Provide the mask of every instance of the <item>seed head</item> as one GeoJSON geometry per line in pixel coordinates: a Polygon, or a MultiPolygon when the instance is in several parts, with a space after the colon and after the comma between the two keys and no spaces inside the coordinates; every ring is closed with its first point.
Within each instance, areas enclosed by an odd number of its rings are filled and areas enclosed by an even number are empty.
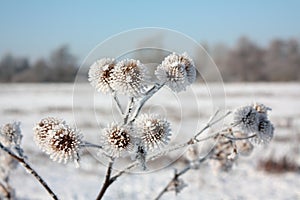
{"type": "Polygon", "coordinates": [[[0,142],[5,146],[9,148],[13,146],[19,146],[21,142],[22,138],[22,136],[20,126],[20,122],[15,122],[11,123],[8,123],[1,127],[0,134],[0,142]]]}
{"type": "Polygon", "coordinates": [[[195,82],[196,78],[196,70],[195,65],[191,58],[185,53],[180,55],[175,53],[173,53],[166,57],[163,61],[157,68],[155,72],[155,74],[161,83],[164,83],[172,89],[173,91],[178,92],[185,90],[187,86],[195,82]]]}
{"type": "Polygon", "coordinates": [[[114,69],[113,68],[112,79],[112,87],[114,90],[119,92],[123,94],[138,97],[140,96],[144,93],[146,85],[146,69],[145,67],[140,61],[132,59],[126,59],[117,63],[114,69]]]}
{"type": "Polygon", "coordinates": [[[272,140],[274,132],[274,127],[272,123],[263,115],[261,115],[259,119],[258,128],[257,132],[256,130],[256,136],[254,137],[249,140],[256,144],[266,144],[270,142],[272,140]]]}
{"type": "Polygon", "coordinates": [[[238,108],[234,113],[234,124],[238,126],[244,133],[253,133],[257,131],[258,130],[259,114],[252,106],[243,106],[245,107],[238,108]]]}
{"type": "Polygon", "coordinates": [[[48,154],[50,154],[50,158],[55,161],[67,163],[69,161],[74,161],[76,165],[77,163],[78,165],[80,150],[80,146],[82,143],[82,135],[76,130],[71,128],[67,125],[63,124],[60,125],[55,127],[51,132],[49,136],[49,139],[47,149],[48,154]]]}
{"type": "Polygon", "coordinates": [[[131,130],[126,126],[115,124],[113,123],[103,130],[101,138],[101,142],[103,146],[105,152],[108,156],[115,157],[120,157],[120,156],[125,154],[127,151],[131,151],[133,146],[133,140],[131,136],[131,130]]]}
{"type": "Polygon", "coordinates": [[[97,90],[106,94],[112,91],[111,86],[112,79],[111,75],[116,63],[114,59],[107,58],[103,58],[103,59],[98,60],[94,63],[90,67],[88,75],[89,75],[89,80],[92,86],[94,86],[97,90]]]}
{"type": "Polygon", "coordinates": [[[48,147],[48,143],[50,138],[50,134],[53,129],[57,126],[65,125],[65,121],[64,120],[53,117],[47,117],[40,120],[33,129],[34,131],[34,140],[37,145],[42,151],[46,151],[48,147]]]}
{"type": "Polygon", "coordinates": [[[167,145],[170,140],[171,135],[171,131],[170,124],[166,119],[164,119],[158,115],[153,114],[149,115],[148,114],[144,114],[139,117],[135,120],[136,131],[142,140],[146,149],[154,150],[156,148],[160,148],[164,145],[167,145]]]}

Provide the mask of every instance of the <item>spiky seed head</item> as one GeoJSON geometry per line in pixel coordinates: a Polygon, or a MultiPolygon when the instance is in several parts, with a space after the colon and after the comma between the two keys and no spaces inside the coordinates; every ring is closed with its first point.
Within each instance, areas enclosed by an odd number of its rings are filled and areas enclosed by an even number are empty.
{"type": "Polygon", "coordinates": [[[154,114],[143,114],[137,118],[135,122],[136,130],[137,134],[139,135],[143,142],[145,147],[150,150],[158,149],[169,143],[171,135],[171,130],[170,123],[165,119],[158,115],[154,114]]]}
{"type": "Polygon", "coordinates": [[[47,153],[50,154],[50,158],[55,161],[67,163],[69,161],[74,161],[77,165],[80,157],[80,146],[82,143],[82,135],[76,130],[64,124],[60,124],[62,125],[57,126],[52,130],[50,132],[50,140],[49,138],[47,153]]]}
{"type": "Polygon", "coordinates": [[[146,68],[139,60],[129,59],[124,59],[117,63],[114,69],[113,68],[112,79],[112,87],[114,90],[126,95],[138,97],[142,95],[144,93],[146,85],[147,79],[147,73],[146,68]]]}
{"type": "Polygon", "coordinates": [[[105,94],[111,92],[112,92],[111,85],[112,79],[111,75],[116,63],[115,64],[115,60],[110,58],[103,58],[99,60],[98,60],[90,66],[89,73],[88,71],[89,78],[88,80],[90,81],[91,85],[95,87],[97,91],[103,92],[105,94]]]}
{"type": "Polygon", "coordinates": [[[263,115],[262,114],[259,118],[258,129],[256,132],[256,136],[255,137],[250,139],[250,141],[256,144],[267,144],[272,140],[274,132],[274,127],[272,123],[263,115]]]}
{"type": "Polygon", "coordinates": [[[20,122],[15,122],[11,123],[8,123],[2,126],[0,130],[0,142],[5,146],[9,148],[12,146],[19,146],[21,142],[22,138],[22,136],[20,126],[20,122]]]}
{"type": "Polygon", "coordinates": [[[133,140],[131,134],[131,130],[128,126],[120,125],[113,123],[112,124],[108,126],[109,127],[103,129],[101,138],[101,142],[105,152],[108,156],[113,157],[119,157],[132,150],[133,146],[133,140]]]}
{"type": "Polygon", "coordinates": [[[256,132],[258,129],[259,116],[260,114],[251,106],[245,106],[237,109],[234,113],[234,124],[238,126],[243,132],[247,134],[256,132]]]}
{"type": "Polygon", "coordinates": [[[178,92],[185,90],[187,86],[195,82],[196,78],[196,70],[195,65],[193,61],[186,53],[182,54],[172,53],[164,59],[162,63],[158,66],[155,72],[155,74],[158,79],[161,83],[164,83],[173,90],[173,91],[178,92]]]}
{"type": "Polygon", "coordinates": [[[34,140],[37,145],[42,151],[46,151],[48,146],[48,142],[50,138],[50,134],[53,129],[57,126],[65,125],[65,121],[62,120],[55,117],[47,117],[42,119],[35,125],[34,129],[33,127],[34,133],[34,140]]]}

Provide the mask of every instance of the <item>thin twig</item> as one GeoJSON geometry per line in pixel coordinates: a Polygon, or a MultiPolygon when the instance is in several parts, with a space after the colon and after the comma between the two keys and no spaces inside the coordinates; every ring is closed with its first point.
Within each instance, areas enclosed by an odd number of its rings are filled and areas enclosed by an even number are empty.
{"type": "Polygon", "coordinates": [[[54,200],[58,200],[58,198],[55,194],[50,188],[47,184],[42,178],[30,165],[24,158],[20,157],[15,154],[9,149],[2,145],[2,143],[0,143],[0,148],[7,153],[13,158],[19,162],[25,169],[26,167],[27,172],[28,172],[33,175],[46,190],[54,200]]]}
{"type": "Polygon", "coordinates": [[[132,110],[134,103],[134,97],[131,97],[129,102],[128,103],[125,116],[124,119],[124,124],[127,124],[128,120],[129,117],[132,111],[132,110]]]}
{"type": "Polygon", "coordinates": [[[117,95],[115,91],[113,91],[112,94],[114,101],[118,110],[122,117],[124,114],[124,112],[121,105],[117,95]]]}
{"type": "Polygon", "coordinates": [[[165,83],[159,85],[155,85],[146,92],[146,96],[142,99],[140,100],[139,104],[134,113],[132,119],[131,117],[130,123],[131,123],[136,119],[144,105],[149,99],[165,85],[165,83]]]}
{"type": "Polygon", "coordinates": [[[215,124],[227,117],[230,113],[231,115],[231,111],[229,111],[225,114],[216,120],[214,121],[211,120],[213,119],[218,115],[216,114],[220,111],[217,111],[214,116],[215,117],[212,117],[204,127],[195,135],[193,139],[197,140],[197,137],[201,134],[207,129],[211,127],[215,124]]]}
{"type": "Polygon", "coordinates": [[[103,196],[106,191],[111,183],[110,184],[111,180],[111,176],[112,168],[114,161],[115,160],[111,159],[108,165],[106,174],[104,182],[100,191],[96,199],[97,200],[103,199],[102,198],[103,196]]]}
{"type": "MultiPolygon", "coordinates": [[[[155,199],[155,200],[159,200],[163,195],[165,193],[171,190],[169,190],[169,189],[172,184],[177,180],[178,180],[179,177],[186,173],[190,170],[193,169],[192,164],[191,166],[191,162],[190,164],[181,170],[182,171],[179,171],[178,173],[176,169],[173,177],[168,183],[161,191],[155,199]]],[[[199,164],[203,162],[208,159],[210,155],[213,151],[214,148],[211,148],[211,149],[204,157],[200,158],[196,161],[194,161],[195,164],[195,162],[199,164]]]]}
{"type": "Polygon", "coordinates": [[[103,147],[101,145],[95,144],[85,141],[79,146],[82,147],[93,148],[102,149],[103,147]]]}
{"type": "Polygon", "coordinates": [[[251,135],[246,137],[232,137],[224,135],[221,135],[224,137],[228,139],[233,141],[238,140],[244,140],[252,138],[256,136],[256,134],[251,135]]]}

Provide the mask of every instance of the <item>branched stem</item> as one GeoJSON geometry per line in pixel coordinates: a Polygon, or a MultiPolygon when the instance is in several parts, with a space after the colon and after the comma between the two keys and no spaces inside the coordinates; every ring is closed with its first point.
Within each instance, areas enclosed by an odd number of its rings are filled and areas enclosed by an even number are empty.
{"type": "Polygon", "coordinates": [[[0,143],[0,148],[8,154],[13,158],[19,162],[29,173],[33,175],[46,190],[54,200],[58,200],[58,197],[56,195],[50,188],[47,184],[42,178],[30,165],[24,158],[18,156],[9,149],[2,145],[2,143],[0,143]]]}
{"type": "Polygon", "coordinates": [[[111,183],[111,176],[112,168],[114,161],[115,160],[111,159],[108,165],[105,178],[104,182],[100,191],[96,199],[97,200],[103,199],[102,198],[103,196],[106,191],[110,185],[111,183]]]}
{"type": "Polygon", "coordinates": [[[130,123],[131,123],[136,119],[144,105],[149,99],[165,85],[165,83],[159,85],[155,85],[146,92],[146,94],[144,98],[140,100],[139,104],[134,113],[132,119],[131,117],[130,123]]]}

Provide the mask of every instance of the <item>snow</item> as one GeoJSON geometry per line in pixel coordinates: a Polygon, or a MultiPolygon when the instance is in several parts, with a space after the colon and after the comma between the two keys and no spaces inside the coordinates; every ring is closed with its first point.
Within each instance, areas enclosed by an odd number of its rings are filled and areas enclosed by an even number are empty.
{"type": "MultiPolygon", "coordinates": [[[[185,92],[175,94],[167,88],[160,91],[145,105],[143,112],[157,112],[170,120],[173,128],[173,142],[184,141],[202,127],[217,107],[225,105],[227,110],[255,102],[261,102],[272,108],[270,118],[275,126],[275,138],[268,147],[258,146],[250,157],[242,157],[232,171],[228,173],[215,173],[208,164],[203,164],[199,170],[192,170],[182,177],[188,185],[178,196],[171,192],[164,195],[162,199],[300,199],[300,174],[292,172],[277,174],[270,174],[257,169],[257,164],[259,160],[271,157],[278,158],[285,156],[300,164],[300,108],[300,83],[236,83],[222,85],[212,84],[208,86],[201,84],[195,84],[185,92]]],[[[76,125],[82,132],[86,140],[97,144],[99,137],[100,129],[113,120],[119,119],[117,110],[114,106],[110,97],[95,92],[89,84],[74,84],[0,84],[0,124],[15,121],[21,121],[21,126],[24,137],[23,142],[25,152],[28,156],[31,164],[41,175],[61,199],[95,199],[104,178],[105,168],[98,158],[96,151],[84,151],[83,158],[79,169],[72,163],[66,165],[57,163],[52,161],[40,151],[33,141],[32,127],[42,118],[49,116],[56,116],[64,119],[70,124],[76,125]]],[[[141,173],[133,173],[120,177],[108,190],[104,199],[153,199],[169,181],[173,174],[175,167],[180,169],[184,167],[181,161],[179,164],[169,166],[159,170],[141,173]]],[[[11,180],[19,199],[51,199],[46,192],[32,176],[20,166],[12,175],[11,180]]],[[[117,165],[120,168],[131,161],[125,160],[117,165]]],[[[174,160],[165,160],[160,163],[170,163],[174,160]]],[[[121,103],[128,99],[120,97],[121,103]]],[[[179,152],[175,157],[183,154],[179,152]]]]}

